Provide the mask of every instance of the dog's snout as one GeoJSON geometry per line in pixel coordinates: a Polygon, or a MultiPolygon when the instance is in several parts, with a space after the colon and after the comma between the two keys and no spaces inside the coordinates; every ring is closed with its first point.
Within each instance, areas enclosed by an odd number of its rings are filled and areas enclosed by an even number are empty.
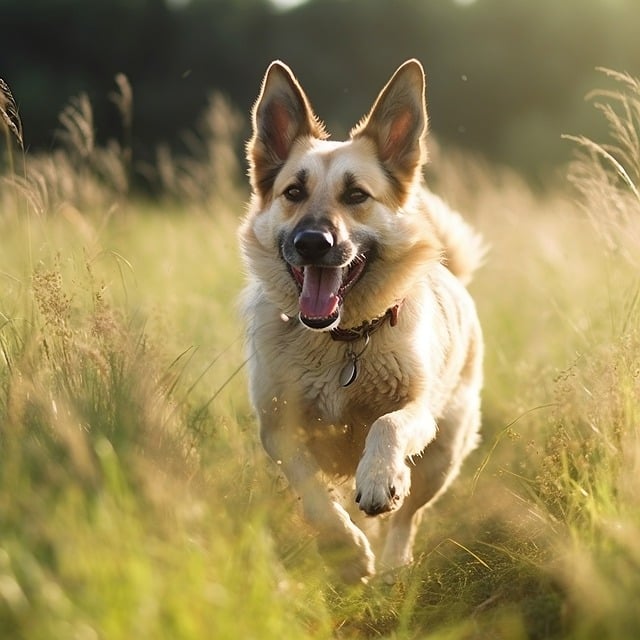
{"type": "Polygon", "coordinates": [[[332,235],[329,231],[306,229],[298,232],[295,236],[293,242],[295,249],[302,258],[306,260],[316,260],[325,256],[334,245],[334,240],[332,235]]]}

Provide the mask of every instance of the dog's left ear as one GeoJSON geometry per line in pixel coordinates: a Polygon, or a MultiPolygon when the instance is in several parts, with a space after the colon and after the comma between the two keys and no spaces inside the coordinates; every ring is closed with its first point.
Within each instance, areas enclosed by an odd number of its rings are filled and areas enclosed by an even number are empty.
{"type": "Polygon", "coordinates": [[[263,81],[260,94],[253,109],[253,136],[247,146],[251,182],[255,191],[264,196],[270,191],[277,174],[287,159],[296,140],[302,136],[326,137],[323,127],[313,112],[305,93],[288,66],[279,61],[274,61],[268,68],[263,81]]]}
{"type": "Polygon", "coordinates": [[[363,136],[371,138],[376,146],[379,159],[391,174],[402,180],[411,180],[417,170],[426,160],[425,138],[427,129],[427,116],[425,102],[425,78],[423,68],[419,61],[412,59],[401,65],[380,93],[368,115],[352,130],[351,135],[354,139],[363,136]]]}

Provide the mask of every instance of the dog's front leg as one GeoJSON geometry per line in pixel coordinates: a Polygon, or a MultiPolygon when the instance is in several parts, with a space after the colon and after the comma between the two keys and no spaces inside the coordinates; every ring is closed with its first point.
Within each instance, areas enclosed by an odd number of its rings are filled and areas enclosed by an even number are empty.
{"type": "Polygon", "coordinates": [[[322,480],[321,470],[300,434],[292,432],[281,424],[266,419],[261,425],[261,437],[264,448],[281,468],[291,487],[301,498],[305,519],[318,533],[318,549],[337,570],[343,580],[351,583],[365,580],[375,572],[375,560],[369,543],[365,535],[351,520],[347,512],[337,501],[332,499],[327,487],[322,480]]]}
{"type": "Polygon", "coordinates": [[[423,405],[414,402],[409,404],[402,409],[383,415],[374,422],[370,429],[365,442],[364,452],[356,472],[356,499],[360,508],[368,515],[376,515],[397,509],[410,491],[410,470],[407,464],[407,458],[421,453],[428,444],[435,438],[437,427],[432,415],[423,405]]]}

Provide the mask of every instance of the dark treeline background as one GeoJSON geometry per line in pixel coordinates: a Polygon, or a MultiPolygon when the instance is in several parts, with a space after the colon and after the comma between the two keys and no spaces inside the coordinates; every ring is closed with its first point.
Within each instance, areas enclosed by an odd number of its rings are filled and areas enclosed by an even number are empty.
{"type": "Polygon", "coordinates": [[[431,128],[441,142],[476,150],[493,160],[514,166],[535,179],[549,173],[571,155],[571,144],[560,139],[562,133],[579,133],[596,137],[604,135],[602,120],[584,97],[592,89],[606,85],[606,78],[594,69],[599,65],[640,75],[640,3],[636,0],[475,0],[311,0],[287,11],[263,0],[0,0],[0,76],[10,84],[19,107],[27,147],[44,150],[54,145],[58,114],[71,97],[85,91],[93,102],[98,139],[121,136],[117,111],[107,96],[115,89],[114,77],[119,71],[127,75],[134,91],[134,158],[150,160],[161,141],[179,149],[185,129],[194,128],[213,91],[221,91],[245,117],[254,100],[265,68],[272,59],[281,58],[293,67],[319,114],[336,138],[344,136],[370,105],[381,85],[404,58],[417,56],[426,67],[431,128]]]}

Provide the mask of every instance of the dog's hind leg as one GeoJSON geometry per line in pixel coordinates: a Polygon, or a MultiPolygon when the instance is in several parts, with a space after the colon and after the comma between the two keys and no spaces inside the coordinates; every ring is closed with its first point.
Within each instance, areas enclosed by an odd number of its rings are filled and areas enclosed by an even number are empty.
{"type": "Polygon", "coordinates": [[[448,414],[439,420],[438,436],[425,450],[420,457],[416,456],[409,464],[411,469],[411,491],[400,508],[391,518],[388,529],[384,548],[379,564],[379,571],[388,571],[412,562],[414,540],[424,507],[432,503],[443,493],[458,474],[462,462],[466,456],[476,445],[480,419],[478,395],[466,387],[467,394],[463,392],[458,395],[460,401],[453,404],[448,414]]]}
{"type": "Polygon", "coordinates": [[[449,476],[450,458],[443,458],[441,454],[429,455],[429,450],[438,448],[434,441],[423,456],[417,459],[411,471],[411,491],[398,511],[391,516],[385,539],[385,543],[378,567],[379,571],[386,572],[411,563],[413,559],[413,549],[415,537],[422,515],[423,508],[445,490],[449,476]]]}
{"type": "Polygon", "coordinates": [[[375,560],[367,537],[353,522],[345,509],[331,494],[326,485],[322,480],[322,472],[300,433],[286,428],[282,424],[263,416],[261,427],[261,437],[264,448],[267,452],[281,468],[293,491],[301,497],[304,518],[318,533],[317,540],[319,551],[337,571],[343,581],[352,583],[365,580],[375,573],[375,560]]]}

